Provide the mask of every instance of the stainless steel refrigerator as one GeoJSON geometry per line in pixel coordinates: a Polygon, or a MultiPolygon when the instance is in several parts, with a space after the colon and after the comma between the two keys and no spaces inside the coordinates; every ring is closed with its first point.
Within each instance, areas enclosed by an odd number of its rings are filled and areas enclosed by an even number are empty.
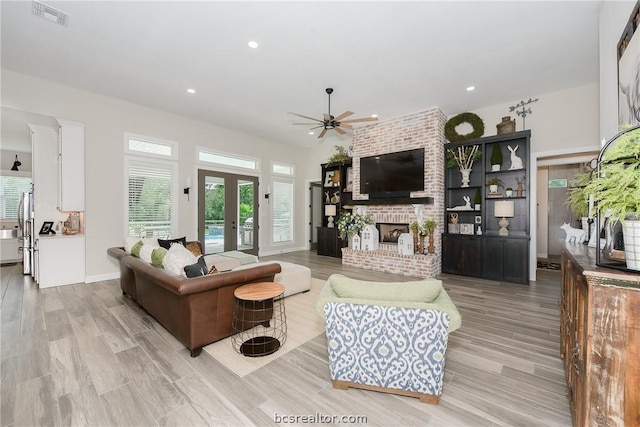
{"type": "Polygon", "coordinates": [[[22,193],[22,197],[19,205],[18,214],[18,221],[20,232],[19,238],[20,240],[19,245],[23,255],[23,274],[29,274],[33,277],[35,273],[34,240],[35,238],[33,229],[34,223],[34,206],[33,193],[29,192],[22,193]]]}

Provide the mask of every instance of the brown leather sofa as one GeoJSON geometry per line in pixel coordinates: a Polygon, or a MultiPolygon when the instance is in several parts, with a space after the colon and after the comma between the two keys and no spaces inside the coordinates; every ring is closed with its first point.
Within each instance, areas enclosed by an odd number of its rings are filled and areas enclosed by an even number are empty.
{"type": "Polygon", "coordinates": [[[227,337],[233,334],[233,324],[234,292],[236,288],[248,283],[273,281],[274,277],[281,269],[279,264],[268,264],[245,269],[192,278],[188,278],[171,274],[160,268],[147,263],[136,257],[125,252],[124,248],[114,247],[107,250],[108,254],[119,262],[121,275],[120,281],[123,294],[127,294],[190,350],[192,357],[197,357],[201,352],[203,346],[227,337]]]}

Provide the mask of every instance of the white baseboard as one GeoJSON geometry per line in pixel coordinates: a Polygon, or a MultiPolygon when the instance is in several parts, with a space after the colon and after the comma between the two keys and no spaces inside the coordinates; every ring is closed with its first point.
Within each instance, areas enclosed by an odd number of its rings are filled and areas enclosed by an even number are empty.
{"type": "Polygon", "coordinates": [[[99,275],[86,276],[85,279],[85,283],[91,283],[101,281],[111,280],[120,278],[120,273],[118,272],[112,272],[114,273],[110,273],[99,275]]]}

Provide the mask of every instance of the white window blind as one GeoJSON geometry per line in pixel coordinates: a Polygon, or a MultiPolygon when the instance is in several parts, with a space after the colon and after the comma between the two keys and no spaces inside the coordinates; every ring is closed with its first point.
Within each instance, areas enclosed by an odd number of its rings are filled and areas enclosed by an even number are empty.
{"type": "Polygon", "coordinates": [[[168,238],[172,236],[175,214],[174,165],[150,162],[141,162],[134,160],[130,160],[128,170],[128,236],[168,238]]]}
{"type": "Polygon", "coordinates": [[[277,180],[273,181],[273,189],[272,194],[273,200],[272,204],[273,208],[272,215],[273,219],[272,232],[273,243],[280,243],[293,241],[293,210],[294,202],[293,198],[294,192],[294,186],[292,182],[277,180]]]}
{"type": "Polygon", "coordinates": [[[0,213],[0,219],[18,219],[18,209],[22,193],[31,191],[31,187],[32,181],[31,177],[13,176],[4,175],[6,176],[0,176],[0,202],[1,206],[0,213]]]}

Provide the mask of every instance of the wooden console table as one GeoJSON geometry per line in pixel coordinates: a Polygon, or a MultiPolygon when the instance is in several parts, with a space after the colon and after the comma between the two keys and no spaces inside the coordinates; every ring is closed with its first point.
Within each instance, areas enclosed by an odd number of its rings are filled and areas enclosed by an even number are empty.
{"type": "Polygon", "coordinates": [[[625,273],[595,266],[595,249],[581,244],[567,244],[562,252],[561,327],[560,331],[561,353],[564,363],[574,426],[640,426],[640,274],[625,273]]]}

